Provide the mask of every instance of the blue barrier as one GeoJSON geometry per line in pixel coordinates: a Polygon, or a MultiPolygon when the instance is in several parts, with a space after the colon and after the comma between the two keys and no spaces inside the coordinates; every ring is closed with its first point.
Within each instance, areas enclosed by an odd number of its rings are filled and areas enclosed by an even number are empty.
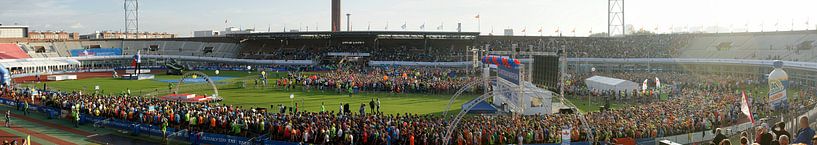
{"type": "Polygon", "coordinates": [[[642,139],[637,139],[636,142],[636,144],[642,145],[647,144],[655,144],[657,143],[655,139],[656,138],[640,138],[642,139]]]}
{"type": "MultiPolygon", "coordinates": [[[[571,145],[591,145],[591,142],[570,142],[571,145]]],[[[527,144],[530,145],[561,145],[561,143],[551,143],[549,144],[527,144]]]]}
{"type": "Polygon", "coordinates": [[[122,55],[122,49],[120,48],[97,48],[93,49],[73,49],[69,50],[69,52],[72,57],[83,56],[115,56],[122,55]]]}

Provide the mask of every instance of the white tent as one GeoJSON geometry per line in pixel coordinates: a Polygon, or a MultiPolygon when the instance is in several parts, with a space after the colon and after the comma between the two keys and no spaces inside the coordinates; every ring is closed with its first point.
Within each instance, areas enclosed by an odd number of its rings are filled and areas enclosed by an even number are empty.
{"type": "Polygon", "coordinates": [[[625,91],[630,92],[634,90],[638,89],[638,84],[634,82],[620,79],[601,76],[595,76],[588,78],[585,80],[585,84],[586,84],[588,89],[591,90],[604,90],[625,91]]]}

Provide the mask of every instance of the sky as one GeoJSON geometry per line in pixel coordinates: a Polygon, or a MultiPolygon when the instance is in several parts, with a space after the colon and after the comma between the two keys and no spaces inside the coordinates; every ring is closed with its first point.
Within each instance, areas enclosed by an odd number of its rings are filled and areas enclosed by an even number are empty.
{"type": "MultiPolygon", "coordinates": [[[[556,30],[567,36],[582,36],[607,31],[607,0],[342,0],[342,12],[351,14],[351,24],[354,31],[377,30],[402,31],[401,25],[407,25],[406,30],[418,31],[421,25],[425,25],[425,31],[456,31],[456,23],[462,23],[463,31],[480,31],[484,35],[490,34],[501,35],[503,29],[514,29],[515,35],[548,36],[559,35],[556,30]],[[443,30],[436,30],[441,25],[443,30]]],[[[812,8],[817,4],[814,0],[627,0],[624,3],[624,12],[625,24],[636,30],[641,29],[661,33],[699,31],[724,33],[726,32],[812,30],[817,29],[817,9],[812,8]]],[[[190,36],[192,31],[201,30],[222,30],[227,26],[264,31],[280,32],[286,29],[298,29],[302,31],[327,31],[330,27],[330,0],[139,0],[139,25],[140,31],[173,33],[182,36],[190,36]]],[[[0,0],[0,25],[26,25],[35,31],[66,31],[87,34],[96,31],[124,31],[124,19],[123,0],[0,0]]],[[[346,28],[346,18],[344,14],[341,28],[346,28]]]]}

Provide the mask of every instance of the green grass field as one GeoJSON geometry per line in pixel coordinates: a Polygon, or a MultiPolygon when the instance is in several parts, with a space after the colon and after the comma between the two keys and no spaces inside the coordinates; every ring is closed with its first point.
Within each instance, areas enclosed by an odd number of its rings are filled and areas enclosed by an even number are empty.
{"type": "MultiPolygon", "coordinates": [[[[380,98],[382,111],[388,114],[401,113],[430,114],[438,114],[446,108],[452,94],[398,94],[378,92],[367,92],[355,94],[351,97],[346,93],[337,93],[333,90],[306,90],[302,88],[298,88],[288,91],[282,88],[272,87],[275,82],[274,78],[287,75],[283,73],[271,73],[267,75],[274,79],[269,81],[271,87],[254,87],[254,81],[259,72],[248,73],[244,71],[221,71],[219,75],[215,75],[213,71],[204,72],[211,76],[223,76],[232,77],[218,82],[219,95],[225,99],[220,103],[246,107],[257,107],[268,108],[273,105],[283,104],[289,106],[293,103],[297,103],[307,111],[319,111],[321,103],[325,103],[327,111],[337,111],[341,102],[350,104],[351,110],[356,112],[362,103],[367,105],[366,109],[369,113],[368,102],[372,99],[380,98]],[[236,83],[244,82],[247,88],[240,88],[236,83]],[[289,99],[290,94],[295,94],[295,99],[289,99]]],[[[94,86],[100,86],[100,93],[111,94],[118,94],[128,89],[135,95],[159,92],[158,95],[165,95],[168,90],[168,83],[157,81],[162,79],[179,80],[182,76],[164,75],[156,75],[155,80],[125,80],[106,77],[54,82],[47,82],[48,88],[64,91],[82,90],[85,94],[94,92],[94,86]]],[[[213,94],[212,90],[204,83],[184,84],[180,93],[213,94]]],[[[462,95],[452,106],[452,111],[458,111],[462,103],[472,99],[478,95],[462,95]]],[[[23,84],[23,86],[42,88],[43,83],[23,84]]]]}

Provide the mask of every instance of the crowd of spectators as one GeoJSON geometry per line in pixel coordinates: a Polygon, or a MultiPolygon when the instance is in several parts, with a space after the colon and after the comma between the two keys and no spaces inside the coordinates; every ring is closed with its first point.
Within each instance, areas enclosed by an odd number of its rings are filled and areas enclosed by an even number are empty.
{"type": "Polygon", "coordinates": [[[512,45],[516,43],[518,51],[552,52],[556,52],[564,48],[569,57],[583,57],[606,58],[662,58],[675,57],[681,54],[679,49],[685,45],[689,40],[690,36],[686,35],[672,34],[661,34],[659,35],[636,35],[619,38],[601,37],[550,37],[537,39],[533,38],[505,39],[498,39],[494,40],[488,39],[480,42],[478,46],[484,46],[488,44],[492,51],[511,51],[512,45]]]}
{"type": "MultiPolygon", "coordinates": [[[[371,110],[367,113],[362,106],[359,114],[346,111],[340,112],[323,110],[319,112],[303,112],[296,108],[290,110],[270,111],[265,108],[251,108],[213,103],[185,103],[124,95],[106,96],[91,93],[69,92],[48,92],[39,97],[29,98],[26,89],[4,88],[3,96],[22,102],[31,103],[67,110],[76,110],[82,115],[87,115],[132,121],[138,123],[172,127],[196,131],[254,137],[266,134],[269,139],[311,143],[400,144],[442,144],[444,140],[443,132],[449,124],[441,116],[408,114],[385,114],[371,110]]],[[[565,126],[571,126],[572,141],[610,141],[614,138],[630,137],[637,138],[669,136],[697,131],[703,131],[747,121],[747,118],[739,113],[739,82],[744,80],[728,77],[705,76],[687,77],[692,75],[667,73],[654,75],[633,73],[631,79],[658,76],[673,84],[690,83],[682,86],[677,96],[667,100],[650,102],[639,105],[600,112],[591,112],[583,115],[563,114],[523,116],[507,115],[483,115],[466,117],[455,131],[450,141],[457,144],[522,143],[557,143],[561,141],[559,131],[565,126]]],[[[395,89],[378,87],[366,88],[362,86],[393,83],[398,84],[403,83],[404,91],[430,91],[419,89],[404,89],[412,85],[424,85],[420,82],[460,84],[468,82],[470,78],[462,78],[459,70],[442,69],[390,68],[355,69],[340,70],[325,76],[313,76],[294,74],[284,79],[291,78],[306,85],[301,87],[320,87],[309,81],[327,83],[331,80],[361,82],[360,89],[379,90],[393,90],[395,89]]]]}
{"type": "Polygon", "coordinates": [[[359,53],[367,53],[372,54],[366,59],[380,61],[414,61],[433,62],[466,61],[471,60],[465,55],[471,53],[466,47],[482,48],[488,44],[490,51],[511,51],[512,45],[516,44],[520,51],[551,52],[556,52],[564,47],[569,57],[625,58],[666,58],[680,55],[679,49],[689,42],[690,35],[672,34],[661,34],[659,35],[635,35],[623,37],[524,37],[517,38],[486,37],[467,45],[457,41],[448,42],[440,41],[442,45],[431,45],[427,48],[421,43],[404,42],[407,45],[386,45],[382,46],[358,45],[341,45],[335,46],[311,44],[283,47],[284,46],[258,44],[245,46],[240,57],[258,59],[278,59],[287,60],[320,59],[330,52],[359,53]]]}
{"type": "MultiPolygon", "coordinates": [[[[352,93],[362,91],[373,91],[399,93],[452,93],[463,87],[470,82],[476,81],[476,77],[467,74],[468,69],[460,68],[436,68],[414,67],[345,67],[321,74],[313,74],[289,73],[289,75],[278,80],[275,85],[290,88],[297,86],[302,86],[308,89],[333,90],[340,92],[352,93]]],[[[473,86],[470,91],[479,90],[479,87],[473,86]]]]}
{"type": "Polygon", "coordinates": [[[432,40],[425,44],[423,40],[396,41],[389,41],[381,40],[377,46],[360,42],[356,42],[351,44],[339,44],[331,45],[325,40],[289,40],[281,42],[275,41],[265,41],[260,40],[245,42],[239,54],[239,58],[260,59],[285,60],[315,60],[328,59],[334,57],[344,57],[327,55],[330,53],[369,53],[365,58],[369,60],[380,61],[411,61],[436,62],[467,61],[465,46],[470,45],[473,41],[453,40],[432,40]]]}

